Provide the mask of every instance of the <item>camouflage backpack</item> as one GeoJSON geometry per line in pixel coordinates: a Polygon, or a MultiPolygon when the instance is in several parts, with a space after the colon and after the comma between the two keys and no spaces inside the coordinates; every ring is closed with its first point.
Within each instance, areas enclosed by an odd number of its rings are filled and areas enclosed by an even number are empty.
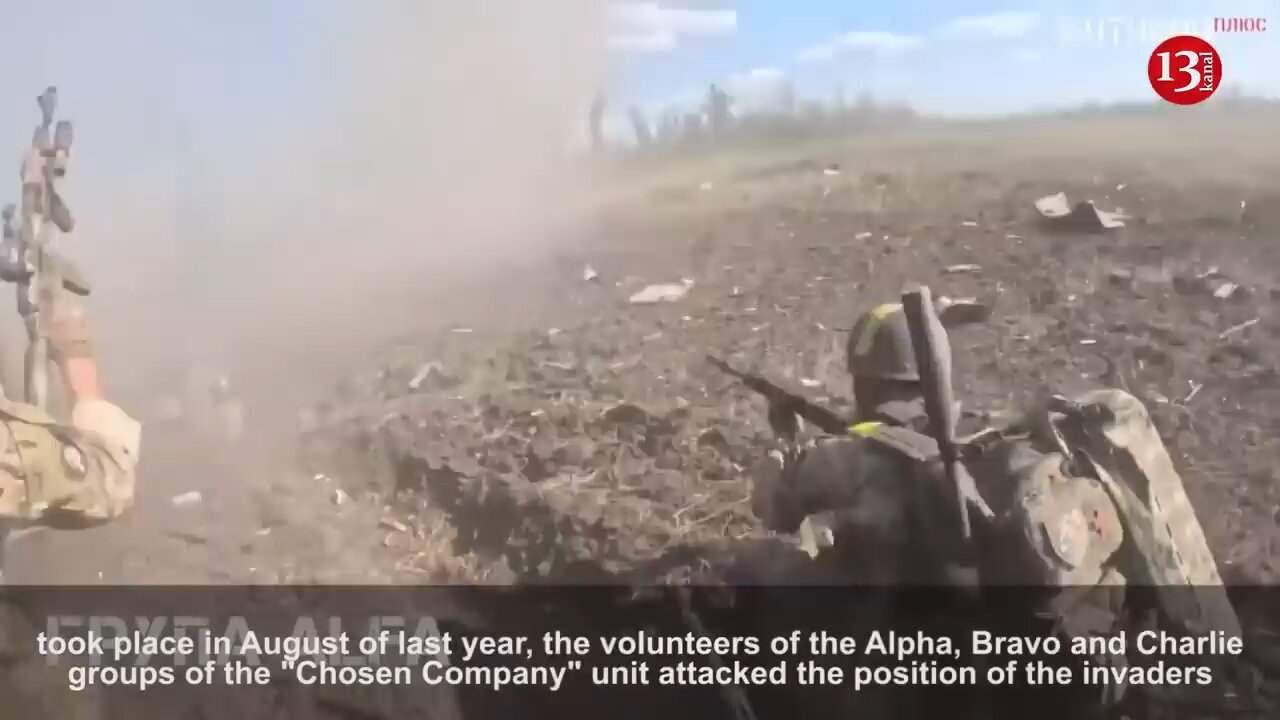
{"type": "MultiPolygon", "coordinates": [[[[1113,388],[1088,392],[1072,400],[1057,395],[1009,426],[986,430],[962,441],[970,451],[1020,447],[1034,456],[1059,455],[1066,460],[1065,475],[1096,479],[1114,505],[1125,538],[1119,550],[1120,570],[1129,586],[1154,589],[1158,608],[1171,626],[1197,635],[1215,629],[1237,637],[1242,631],[1203,531],[1179,475],[1143,404],[1132,395],[1113,388]]],[[[919,468],[926,468],[939,458],[935,440],[910,428],[872,422],[850,427],[850,435],[865,438],[919,468]]],[[[1018,486],[1027,473],[1040,471],[1037,464],[995,451],[989,459],[974,462],[983,495],[1003,493],[1018,486]]],[[[812,554],[831,543],[830,517],[813,516],[800,529],[802,545],[812,554]]],[[[925,509],[920,517],[926,521],[941,499],[928,492],[919,498],[925,509]]],[[[943,523],[925,522],[920,530],[944,540],[949,534],[943,523]]]]}
{"type": "Polygon", "coordinates": [[[1206,538],[1177,471],[1144,406],[1137,398],[1118,389],[1105,389],[1088,392],[1072,400],[1057,395],[1012,428],[997,432],[1006,437],[1021,431],[1069,460],[1071,473],[1096,479],[1114,504],[1126,537],[1120,550],[1122,571],[1129,586],[1154,588],[1157,606],[1168,622],[1185,632],[1200,633],[1217,630],[1239,637],[1241,629],[1206,538]]]}

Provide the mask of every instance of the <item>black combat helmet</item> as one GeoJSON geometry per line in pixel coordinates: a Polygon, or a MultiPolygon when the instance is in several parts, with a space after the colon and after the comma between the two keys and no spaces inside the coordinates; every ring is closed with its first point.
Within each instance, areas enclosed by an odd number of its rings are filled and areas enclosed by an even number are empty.
{"type": "Polygon", "coordinates": [[[865,313],[857,320],[849,335],[847,350],[847,366],[851,376],[870,379],[918,382],[920,378],[912,347],[912,341],[906,317],[900,304],[891,303],[880,305],[865,313]]]}

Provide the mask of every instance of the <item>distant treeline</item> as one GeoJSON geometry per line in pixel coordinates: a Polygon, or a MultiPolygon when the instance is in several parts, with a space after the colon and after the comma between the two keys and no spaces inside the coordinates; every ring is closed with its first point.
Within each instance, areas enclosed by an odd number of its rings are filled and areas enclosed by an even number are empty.
{"type": "Polygon", "coordinates": [[[704,102],[697,108],[670,108],[654,113],[647,113],[637,106],[628,107],[626,114],[633,137],[621,147],[610,147],[604,136],[603,125],[605,101],[599,97],[593,105],[589,120],[593,147],[597,152],[625,150],[642,152],[664,148],[685,148],[692,146],[759,141],[772,141],[806,137],[822,133],[838,133],[859,129],[900,125],[916,118],[916,113],[906,105],[878,101],[865,94],[849,103],[839,98],[827,101],[800,99],[792,92],[783,93],[765,108],[737,109],[735,99],[716,85],[710,85],[704,102]]]}
{"type": "MultiPolygon", "coordinates": [[[[743,144],[776,142],[886,127],[900,127],[926,117],[905,104],[878,100],[869,95],[862,95],[848,103],[840,96],[826,100],[800,99],[789,86],[765,109],[738,109],[734,98],[715,85],[711,85],[703,102],[696,108],[670,108],[654,113],[647,113],[637,106],[628,107],[627,112],[632,138],[621,143],[609,143],[605,138],[603,124],[606,100],[599,96],[592,107],[589,119],[593,148],[597,153],[632,154],[724,144],[743,144]]],[[[1280,109],[1280,100],[1250,96],[1238,87],[1223,87],[1208,103],[1190,108],[1168,104],[1160,100],[1107,103],[1092,102],[1070,109],[1040,109],[1018,114],[1026,116],[1065,116],[1114,112],[1133,113],[1172,111],[1239,111],[1280,109]]]]}

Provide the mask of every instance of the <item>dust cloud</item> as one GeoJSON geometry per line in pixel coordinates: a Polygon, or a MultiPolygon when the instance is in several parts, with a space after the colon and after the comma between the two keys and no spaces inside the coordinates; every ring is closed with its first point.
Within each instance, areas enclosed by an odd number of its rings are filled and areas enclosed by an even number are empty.
{"type": "MultiPolygon", "coordinates": [[[[15,164],[36,120],[35,96],[47,83],[60,86],[63,116],[77,122],[77,145],[65,192],[80,225],[60,242],[96,283],[91,305],[108,381],[115,387],[154,392],[191,364],[212,363],[268,383],[333,366],[388,334],[431,323],[433,305],[449,287],[544,250],[575,209],[581,187],[568,149],[604,71],[604,7],[589,0],[537,3],[509,0],[466,2],[293,3],[234,0],[213,4],[134,0],[109,4],[72,0],[12,7],[0,71],[0,147],[15,164]]],[[[4,319],[4,337],[10,363],[23,337],[15,318],[4,319]]]]}

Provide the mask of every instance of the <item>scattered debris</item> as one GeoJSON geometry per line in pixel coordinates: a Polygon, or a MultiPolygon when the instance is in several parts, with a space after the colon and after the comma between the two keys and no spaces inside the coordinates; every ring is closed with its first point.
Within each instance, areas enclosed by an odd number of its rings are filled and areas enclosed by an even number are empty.
{"type": "Polygon", "coordinates": [[[1218,286],[1213,293],[1214,297],[1221,300],[1229,299],[1239,289],[1239,285],[1233,282],[1227,282],[1218,286]]]}
{"type": "Polygon", "coordinates": [[[1119,212],[1107,212],[1098,209],[1092,201],[1082,201],[1072,206],[1065,193],[1059,193],[1043,197],[1035,202],[1036,208],[1042,217],[1056,229],[1084,232],[1097,232],[1124,227],[1127,217],[1119,212]]]}
{"type": "Polygon", "coordinates": [[[684,297],[693,286],[693,281],[686,279],[679,284],[671,283],[649,285],[632,295],[629,299],[630,304],[654,304],[662,302],[675,302],[684,297]]]}
{"type": "Polygon", "coordinates": [[[590,265],[585,265],[583,272],[583,281],[589,282],[596,280],[599,276],[596,270],[590,265]]]}
{"type": "Polygon", "coordinates": [[[182,507],[200,503],[203,499],[202,494],[197,491],[191,491],[172,497],[171,502],[172,506],[177,507],[182,507]]]}
{"type": "Polygon", "coordinates": [[[410,533],[410,528],[404,524],[392,518],[382,518],[379,523],[382,528],[405,534],[410,533]]]}
{"type": "Polygon", "coordinates": [[[986,322],[990,317],[993,310],[992,303],[979,301],[975,298],[958,298],[954,299],[946,296],[940,296],[935,302],[940,321],[946,328],[951,329],[961,326],[986,322]]]}
{"type": "Polygon", "coordinates": [[[1108,269],[1108,278],[1113,284],[1120,285],[1127,285],[1132,283],[1135,279],[1135,275],[1133,271],[1127,268],[1117,268],[1108,269]]]}
{"type": "Polygon", "coordinates": [[[1182,401],[1185,404],[1189,403],[1200,391],[1204,386],[1202,383],[1196,383],[1191,381],[1187,381],[1191,389],[1182,401]]]}
{"type": "Polygon", "coordinates": [[[450,387],[457,384],[457,380],[446,373],[442,364],[435,362],[430,362],[421,366],[408,383],[409,389],[417,391],[425,386],[438,387],[450,387]],[[428,379],[433,381],[426,385],[428,379]]]}
{"type": "Polygon", "coordinates": [[[1238,324],[1226,329],[1219,334],[1219,339],[1225,339],[1259,323],[1261,319],[1256,317],[1252,319],[1238,324]]]}

